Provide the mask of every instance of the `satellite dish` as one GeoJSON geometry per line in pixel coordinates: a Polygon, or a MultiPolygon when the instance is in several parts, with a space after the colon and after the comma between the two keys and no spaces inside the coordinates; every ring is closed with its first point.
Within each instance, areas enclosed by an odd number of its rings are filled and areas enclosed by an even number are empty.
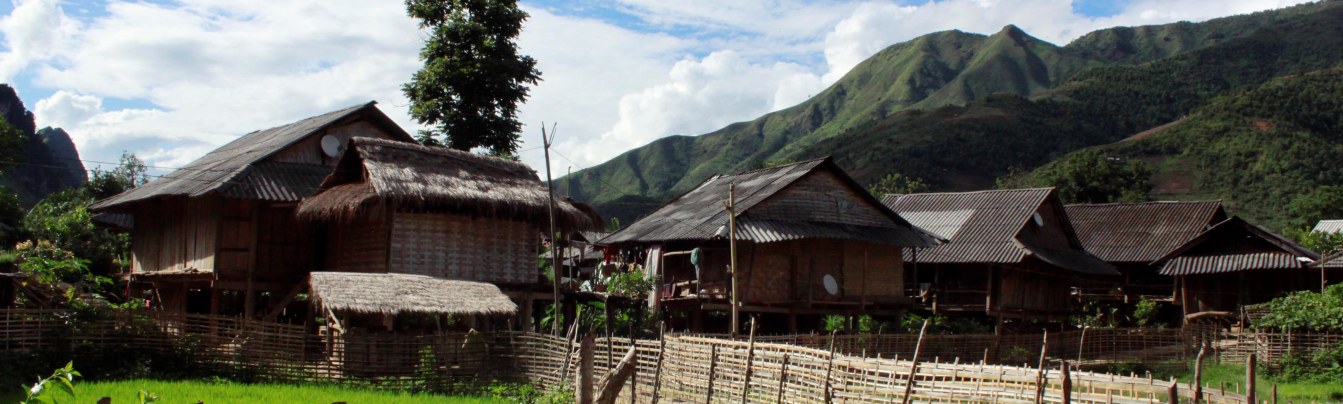
{"type": "Polygon", "coordinates": [[[320,143],[323,153],[330,157],[337,157],[342,151],[342,143],[340,139],[331,135],[324,135],[321,139],[320,143]]]}
{"type": "Polygon", "coordinates": [[[1036,225],[1042,227],[1043,227],[1043,219],[1041,215],[1037,212],[1033,214],[1033,219],[1036,225]]]}
{"type": "Polygon", "coordinates": [[[826,274],[823,278],[823,285],[827,293],[834,296],[839,294],[839,286],[837,281],[831,274],[826,274]]]}

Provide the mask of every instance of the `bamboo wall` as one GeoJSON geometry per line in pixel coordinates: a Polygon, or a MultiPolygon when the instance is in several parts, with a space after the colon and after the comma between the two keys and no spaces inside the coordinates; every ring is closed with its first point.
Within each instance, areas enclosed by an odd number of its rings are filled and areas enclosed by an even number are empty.
{"type": "MultiPolygon", "coordinates": [[[[578,365],[576,342],[548,335],[515,332],[420,335],[373,335],[327,338],[332,334],[308,334],[303,326],[244,321],[234,318],[198,315],[171,315],[160,312],[118,314],[73,326],[63,314],[55,311],[0,310],[0,351],[41,350],[113,355],[152,350],[179,349],[198,365],[239,371],[260,381],[290,383],[335,383],[378,388],[445,391],[479,388],[498,381],[529,382],[544,388],[572,385],[578,365]],[[376,347],[362,350],[352,345],[376,347]]],[[[984,336],[926,336],[916,372],[910,377],[913,363],[905,353],[913,336],[793,336],[761,337],[748,341],[679,335],[657,340],[598,339],[594,365],[598,379],[634,345],[639,362],[635,378],[622,393],[626,401],[632,394],[637,401],[754,402],[890,402],[903,396],[908,380],[914,380],[911,397],[920,402],[1032,402],[1040,371],[1030,366],[999,366],[939,354],[938,347],[964,339],[959,345],[982,344],[984,336]],[[900,356],[871,354],[882,349],[898,352],[900,356]]],[[[1071,360],[1079,353],[1083,361],[1104,360],[1104,355],[1121,353],[1106,346],[1137,348],[1136,339],[1155,343],[1142,350],[1160,352],[1179,342],[1163,341],[1179,330],[1088,330],[1086,335],[1064,333],[1050,334],[1049,357],[1071,360]],[[1069,341],[1078,341],[1080,352],[1066,350],[1069,341]]],[[[1137,375],[1100,374],[1073,370],[1071,374],[1073,403],[1163,403],[1169,383],[1137,375]]],[[[1053,360],[1043,375],[1046,402],[1061,402],[1060,366],[1053,360]]],[[[1212,403],[1244,402],[1243,394],[1205,387],[1205,398],[1212,403]]],[[[1177,394],[1186,399],[1192,395],[1191,386],[1180,383],[1177,394]]],[[[1038,336],[1021,336],[1024,345],[1038,336]]],[[[1224,334],[1217,346],[1230,339],[1224,334]]]]}
{"type": "Polygon", "coordinates": [[[390,239],[389,272],[418,274],[444,278],[470,280],[508,284],[538,283],[536,262],[539,233],[534,225],[518,221],[440,213],[423,213],[395,212],[390,239]]]}

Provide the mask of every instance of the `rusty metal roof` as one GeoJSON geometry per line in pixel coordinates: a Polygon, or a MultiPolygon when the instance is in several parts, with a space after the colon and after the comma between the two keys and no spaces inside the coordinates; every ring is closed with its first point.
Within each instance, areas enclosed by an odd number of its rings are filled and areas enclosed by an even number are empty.
{"type": "Polygon", "coordinates": [[[1317,265],[1324,268],[1332,269],[1343,268],[1343,252],[1336,252],[1320,259],[1317,265]]]}
{"type": "Polygon", "coordinates": [[[1159,272],[1163,275],[1176,276],[1183,275],[1224,273],[1251,270],[1284,270],[1305,268],[1308,263],[1298,260],[1296,255],[1283,252],[1263,252],[1257,253],[1178,257],[1169,260],[1159,272]]]}
{"type": "MultiPolygon", "coordinates": [[[[901,228],[865,226],[848,224],[805,221],[790,222],[774,220],[765,220],[746,219],[738,221],[737,238],[760,243],[814,238],[819,239],[839,239],[867,241],[872,243],[899,246],[919,245],[923,240],[917,233],[901,228]]],[[[725,226],[719,230],[718,236],[725,236],[725,226]]]]}
{"type": "MultiPolygon", "coordinates": [[[[254,195],[267,200],[266,195],[275,196],[291,202],[292,193],[298,189],[291,186],[295,177],[271,181],[261,173],[255,173],[257,164],[286,148],[330,126],[356,115],[361,115],[398,138],[410,142],[412,138],[376,108],[373,101],[273,128],[249,133],[160,178],[112,197],[93,203],[90,208],[96,210],[106,209],[153,198],[167,196],[181,196],[196,197],[216,192],[238,195],[254,195]],[[260,186],[267,189],[250,189],[255,186],[260,186]]],[[[306,178],[307,174],[297,174],[291,169],[273,169],[268,172],[306,178]]],[[[303,196],[310,196],[315,188],[303,196]]]]}
{"type": "Polygon", "coordinates": [[[1088,252],[1108,262],[1147,263],[1157,259],[1185,244],[1227,217],[1219,201],[1161,201],[1159,202],[1066,205],[1066,211],[1080,241],[1088,252]]]}
{"type": "MultiPolygon", "coordinates": [[[[860,195],[868,196],[871,205],[890,216],[890,229],[878,238],[895,241],[905,246],[927,246],[937,243],[936,238],[913,227],[873,198],[828,158],[813,160],[732,175],[722,175],[711,177],[694,189],[672,200],[649,215],[601,240],[599,244],[635,242],[701,241],[725,236],[729,217],[723,204],[729,194],[729,184],[735,184],[737,218],[741,218],[749,214],[751,208],[774,196],[802,178],[822,170],[829,170],[860,195]]],[[[796,237],[819,238],[853,235],[834,226],[811,223],[793,223],[787,226],[777,223],[759,222],[753,229],[753,236],[762,240],[791,239],[796,237]]]]}
{"type": "Polygon", "coordinates": [[[1164,275],[1184,275],[1221,273],[1260,269],[1292,269],[1303,268],[1319,260],[1318,254],[1266,229],[1237,217],[1232,217],[1214,226],[1179,248],[1152,262],[1152,264],[1164,264],[1159,272],[1164,275]]]}
{"type": "Polygon", "coordinates": [[[230,198],[296,202],[305,197],[314,195],[324,178],[331,173],[332,167],[321,165],[265,161],[254,164],[241,178],[221,189],[222,194],[230,198]]]}
{"type": "MultiPolygon", "coordinates": [[[[1034,215],[1049,198],[1054,198],[1052,188],[886,195],[882,202],[915,225],[950,241],[945,244],[918,251],[917,262],[940,263],[1020,263],[1026,256],[1034,256],[1055,266],[1083,274],[1114,275],[1119,274],[1113,267],[1082,250],[1080,244],[1074,244],[1074,249],[1043,248],[1020,238],[1025,225],[1036,219],[1034,215]]],[[[1047,226],[1055,226],[1069,237],[1072,243],[1077,243],[1068,223],[1043,223],[1047,226]]]]}

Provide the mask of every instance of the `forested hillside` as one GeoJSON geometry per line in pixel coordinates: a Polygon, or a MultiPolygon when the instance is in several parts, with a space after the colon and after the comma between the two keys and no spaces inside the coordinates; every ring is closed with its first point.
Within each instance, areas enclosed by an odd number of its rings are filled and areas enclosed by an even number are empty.
{"type": "Polygon", "coordinates": [[[923,179],[936,191],[992,188],[995,179],[1013,170],[1030,170],[1074,150],[1109,143],[1175,120],[1221,94],[1255,86],[1277,77],[1331,67],[1343,63],[1343,9],[1338,2],[1327,2],[1202,22],[1104,30],[1091,33],[1062,48],[1039,40],[1011,26],[989,37],[953,31],[930,34],[886,49],[861,64],[827,90],[800,105],[700,136],[667,137],[572,176],[575,198],[592,201],[605,214],[628,221],[715,174],[831,154],[862,183],[870,183],[892,172],[923,179]]]}

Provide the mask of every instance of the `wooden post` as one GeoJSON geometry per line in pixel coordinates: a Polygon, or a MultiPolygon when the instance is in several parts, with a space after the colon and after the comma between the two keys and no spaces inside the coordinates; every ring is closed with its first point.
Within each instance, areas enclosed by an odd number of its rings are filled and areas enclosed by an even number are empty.
{"type": "Polygon", "coordinates": [[[595,346],[595,335],[589,332],[584,338],[580,346],[579,355],[579,368],[575,387],[576,403],[583,404],[591,404],[593,401],[593,366],[595,346]]]}
{"type": "Polygon", "coordinates": [[[1255,370],[1257,359],[1257,354],[1252,352],[1249,355],[1247,359],[1246,372],[1246,399],[1247,403],[1257,403],[1256,386],[1256,380],[1255,370]]]}
{"type": "MultiPolygon", "coordinates": [[[[548,136],[543,123],[542,128],[544,155],[547,177],[547,189],[549,197],[548,211],[549,219],[549,228],[548,237],[551,241],[552,275],[554,312],[557,318],[561,310],[560,288],[561,274],[561,263],[559,257],[559,242],[555,224],[555,213],[556,205],[554,195],[549,155],[549,150],[554,134],[554,129],[548,136]]],[[[559,336],[563,326],[557,321],[553,321],[552,335],[559,336]]]]}
{"type": "Polygon", "coordinates": [[[1206,341],[1202,345],[1197,355],[1194,373],[1193,394],[1193,403],[1196,404],[1200,403],[1203,399],[1203,391],[1202,372],[1203,362],[1205,357],[1207,344],[1206,341]]]}
{"type": "Polygon", "coordinates": [[[1277,389],[1277,385],[1275,382],[1272,386],[1271,391],[1272,396],[1271,397],[1271,404],[1277,404],[1278,394],[1277,389]]]}
{"type": "Polygon", "coordinates": [[[776,396],[776,403],[782,403],[784,394],[787,377],[787,373],[790,357],[785,351],[781,364],[778,388],[776,396]]]}
{"type": "Polygon", "coordinates": [[[717,359],[717,345],[711,345],[711,350],[706,397],[705,404],[712,404],[713,391],[716,377],[715,378],[717,359]]]}
{"type": "Polygon", "coordinates": [[[1070,375],[1069,364],[1064,360],[1061,367],[1061,383],[1062,403],[1067,404],[1072,402],[1071,398],[1072,396],[1072,383],[1070,375]]]}
{"type": "Polygon", "coordinates": [[[731,289],[730,301],[731,307],[730,306],[731,327],[730,334],[733,338],[737,338],[739,327],[739,312],[738,273],[736,244],[735,207],[735,182],[729,185],[729,197],[726,207],[729,215],[729,234],[731,289]]]}
{"type": "Polygon", "coordinates": [[[756,321],[754,317],[751,320],[750,325],[748,345],[748,352],[744,377],[744,380],[741,387],[741,402],[744,404],[748,402],[748,392],[752,376],[754,353],[754,339],[756,331],[756,321]]]}
{"type": "Polygon", "coordinates": [[[1168,403],[1173,404],[1179,404],[1178,385],[1177,381],[1173,376],[1169,385],[1167,393],[1168,397],[1168,403]]]}
{"type": "Polygon", "coordinates": [[[827,358],[827,362],[823,388],[823,398],[825,403],[829,403],[832,402],[831,386],[831,380],[836,344],[836,337],[837,331],[832,331],[830,338],[830,343],[829,354],[827,358]]]}
{"type": "Polygon", "coordinates": [[[910,403],[915,376],[917,374],[918,366],[918,359],[928,324],[929,320],[926,318],[921,328],[914,353],[911,359],[911,366],[909,375],[906,381],[905,389],[902,398],[902,404],[906,404],[910,403]]]}
{"type": "Polygon", "coordinates": [[[1035,403],[1039,404],[1043,403],[1045,388],[1045,367],[1044,367],[1047,351],[1048,332],[1045,329],[1042,340],[1042,345],[1037,372],[1035,403]]]}
{"type": "Polygon", "coordinates": [[[666,342],[665,329],[665,322],[663,322],[660,327],[659,336],[659,348],[654,371],[654,375],[652,399],[652,404],[657,404],[659,399],[661,372],[665,349],[666,342]]]}
{"type": "Polygon", "coordinates": [[[1081,364],[1083,360],[1083,355],[1085,347],[1085,339],[1087,331],[1089,328],[1089,326],[1084,326],[1082,330],[1079,342],[1078,351],[1077,363],[1081,364]]]}
{"type": "Polygon", "coordinates": [[[610,369],[607,375],[603,378],[601,387],[598,391],[595,401],[596,404],[614,404],[625,382],[637,371],[638,362],[637,357],[637,347],[632,345],[627,353],[621,361],[617,364],[615,368],[610,369]]]}

